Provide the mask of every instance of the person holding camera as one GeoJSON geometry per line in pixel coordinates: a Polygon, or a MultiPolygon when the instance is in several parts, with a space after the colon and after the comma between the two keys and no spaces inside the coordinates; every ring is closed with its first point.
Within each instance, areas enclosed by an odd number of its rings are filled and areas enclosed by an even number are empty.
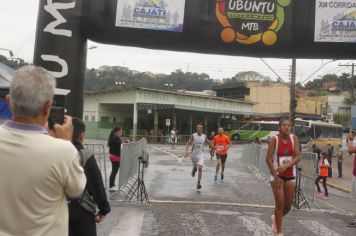
{"type": "Polygon", "coordinates": [[[98,166],[94,155],[90,152],[84,149],[85,124],[79,118],[73,117],[72,124],[73,122],[73,133],[72,142],[78,151],[80,156],[79,162],[84,169],[85,174],[87,178],[87,183],[84,191],[80,198],[69,200],[69,236],[96,236],[96,223],[102,222],[107,214],[110,212],[110,206],[107,197],[101,173],[98,166]],[[97,213],[97,205],[99,209],[97,213]]]}
{"type": "Polygon", "coordinates": [[[86,178],[82,167],[80,166],[78,152],[70,141],[73,134],[72,117],[66,116],[62,125],[56,123],[50,133],[55,137],[51,137],[46,129],[46,125],[52,105],[56,83],[55,78],[43,68],[30,65],[17,70],[11,82],[9,95],[5,96],[13,117],[0,126],[0,184],[1,188],[0,205],[1,212],[0,217],[0,235],[19,235],[23,236],[56,235],[68,235],[68,209],[66,196],[75,198],[81,194],[86,184],[86,178]]]}

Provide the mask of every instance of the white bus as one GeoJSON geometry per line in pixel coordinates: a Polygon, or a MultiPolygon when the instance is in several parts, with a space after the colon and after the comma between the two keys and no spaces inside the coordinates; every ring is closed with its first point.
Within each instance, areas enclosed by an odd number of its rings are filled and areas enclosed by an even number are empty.
{"type": "MultiPolygon", "coordinates": [[[[316,144],[322,151],[326,151],[327,144],[334,146],[334,150],[337,150],[339,144],[342,144],[342,136],[343,128],[341,125],[319,121],[295,119],[295,133],[299,138],[300,143],[302,146],[303,151],[311,150],[312,144],[316,144]]],[[[268,136],[272,137],[278,133],[278,121],[245,121],[239,122],[233,121],[235,122],[230,122],[224,125],[225,133],[229,135],[231,139],[236,141],[240,140],[243,141],[254,141],[257,136],[262,140],[267,140],[268,136]]]]}

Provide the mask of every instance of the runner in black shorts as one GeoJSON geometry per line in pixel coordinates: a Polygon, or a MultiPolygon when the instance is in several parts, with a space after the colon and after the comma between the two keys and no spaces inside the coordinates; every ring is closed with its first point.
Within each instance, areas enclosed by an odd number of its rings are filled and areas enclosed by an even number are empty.
{"type": "Polygon", "coordinates": [[[219,175],[220,166],[221,164],[221,180],[225,179],[224,178],[224,171],[229,147],[231,146],[231,142],[229,137],[224,134],[224,130],[221,126],[218,130],[218,135],[215,136],[213,140],[213,144],[216,150],[217,163],[216,166],[216,173],[214,177],[214,181],[217,181],[218,173],[219,175]]]}

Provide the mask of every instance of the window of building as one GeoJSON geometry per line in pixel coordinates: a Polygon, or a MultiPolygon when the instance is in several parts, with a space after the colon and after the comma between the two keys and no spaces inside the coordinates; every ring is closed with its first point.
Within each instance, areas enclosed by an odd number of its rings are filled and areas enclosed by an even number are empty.
{"type": "Polygon", "coordinates": [[[89,116],[85,115],[87,116],[84,116],[84,121],[88,121],[89,120],[89,116]]]}
{"type": "Polygon", "coordinates": [[[95,116],[91,116],[91,121],[95,121],[95,116]]]}

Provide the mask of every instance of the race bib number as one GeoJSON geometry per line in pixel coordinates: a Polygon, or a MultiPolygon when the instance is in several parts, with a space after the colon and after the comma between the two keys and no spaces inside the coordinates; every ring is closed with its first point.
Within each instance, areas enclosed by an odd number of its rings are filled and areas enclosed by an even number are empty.
{"type": "Polygon", "coordinates": [[[224,146],[219,146],[218,145],[217,150],[220,151],[224,150],[224,146]]]}
{"type": "Polygon", "coordinates": [[[279,165],[283,165],[288,164],[291,160],[292,162],[292,156],[280,156],[279,159],[279,165]]]}

